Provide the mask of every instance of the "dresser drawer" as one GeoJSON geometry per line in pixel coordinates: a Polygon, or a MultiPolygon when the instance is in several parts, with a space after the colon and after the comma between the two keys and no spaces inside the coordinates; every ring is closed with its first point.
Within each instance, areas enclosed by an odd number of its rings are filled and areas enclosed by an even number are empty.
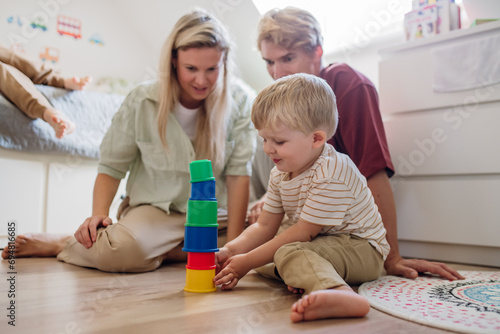
{"type": "Polygon", "coordinates": [[[397,174],[405,176],[414,175],[471,174],[483,174],[500,173],[500,102],[476,105],[467,108],[462,106],[452,108],[413,113],[396,114],[385,119],[384,124],[392,158],[397,174]]]}
{"type": "Polygon", "coordinates": [[[393,187],[397,210],[399,239],[405,240],[455,244],[474,245],[500,247],[500,207],[499,198],[500,180],[500,176],[453,177],[413,178],[404,178],[396,177],[391,180],[393,187]]]}

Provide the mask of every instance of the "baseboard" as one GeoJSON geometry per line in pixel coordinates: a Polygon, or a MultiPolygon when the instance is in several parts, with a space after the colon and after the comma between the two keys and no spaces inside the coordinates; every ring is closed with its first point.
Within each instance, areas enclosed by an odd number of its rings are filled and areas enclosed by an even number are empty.
{"type": "Polygon", "coordinates": [[[488,247],[468,245],[445,244],[437,243],[432,243],[417,241],[399,240],[399,246],[400,252],[403,257],[416,258],[465,264],[498,267],[500,267],[500,247],[488,247]]]}

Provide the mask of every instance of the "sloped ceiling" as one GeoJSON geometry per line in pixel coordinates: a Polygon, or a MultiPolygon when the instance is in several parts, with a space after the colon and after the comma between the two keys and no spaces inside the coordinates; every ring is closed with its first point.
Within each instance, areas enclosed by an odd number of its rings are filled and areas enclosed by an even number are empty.
{"type": "Polygon", "coordinates": [[[137,1],[133,0],[111,0],[117,10],[128,24],[133,28],[148,47],[145,51],[153,53],[158,61],[162,45],[177,20],[183,15],[195,7],[200,7],[210,12],[219,18],[228,28],[237,46],[236,53],[236,60],[240,77],[258,91],[271,82],[263,61],[255,45],[257,25],[259,18],[259,13],[251,0],[186,0],[182,1],[150,0],[137,1]]]}

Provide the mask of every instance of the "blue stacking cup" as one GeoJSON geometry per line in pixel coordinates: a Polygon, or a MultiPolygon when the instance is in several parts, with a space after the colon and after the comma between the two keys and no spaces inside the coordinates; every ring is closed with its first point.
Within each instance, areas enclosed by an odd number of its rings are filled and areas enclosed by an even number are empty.
{"type": "Polygon", "coordinates": [[[186,252],[198,252],[202,253],[211,252],[217,252],[218,250],[217,243],[218,231],[217,227],[205,227],[185,226],[185,231],[184,246],[182,250],[186,252]]]}
{"type": "Polygon", "coordinates": [[[216,185],[215,180],[207,180],[209,181],[195,182],[191,182],[191,193],[190,200],[202,200],[215,201],[216,199],[215,195],[216,191],[216,185]]]}

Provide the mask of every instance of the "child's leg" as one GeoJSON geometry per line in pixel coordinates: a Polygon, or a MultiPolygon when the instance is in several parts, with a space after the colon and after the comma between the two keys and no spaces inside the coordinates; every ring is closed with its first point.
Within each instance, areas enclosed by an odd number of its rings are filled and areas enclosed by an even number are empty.
{"type": "Polygon", "coordinates": [[[61,138],[66,134],[68,134],[75,130],[75,125],[61,113],[55,109],[49,102],[36,88],[32,81],[16,68],[7,64],[0,62],[0,91],[22,111],[29,117],[34,119],[39,118],[47,122],[54,130],[57,138],[61,138]]]}
{"type": "Polygon", "coordinates": [[[309,294],[304,296],[292,305],[292,311],[290,315],[291,322],[296,322],[329,318],[339,318],[364,317],[369,311],[370,305],[367,299],[353,291],[349,286],[345,285],[332,289],[314,291],[309,294]]]}
{"type": "Polygon", "coordinates": [[[305,297],[293,307],[291,316],[293,321],[305,320],[309,320],[319,317],[343,317],[350,316],[355,317],[363,315],[367,302],[363,297],[359,296],[350,289],[346,284],[356,284],[375,279],[380,275],[383,267],[382,256],[365,240],[347,235],[317,237],[311,242],[299,242],[288,244],[280,248],[276,253],[274,259],[279,273],[287,285],[303,289],[310,297],[305,297]],[[336,312],[332,303],[343,302],[343,297],[358,306],[341,313],[336,312]],[[327,305],[330,311],[321,313],[317,310],[321,304],[327,305]],[[297,312],[303,315],[296,315],[297,312]]]}
{"type": "Polygon", "coordinates": [[[43,119],[44,113],[47,110],[54,109],[47,99],[38,91],[32,81],[20,71],[16,68],[7,64],[0,62],[0,91],[22,111],[29,117],[34,119],[39,118],[43,119]]]}
{"type": "Polygon", "coordinates": [[[67,78],[62,77],[54,68],[47,66],[41,61],[37,59],[31,59],[20,53],[0,45],[0,62],[10,65],[17,69],[30,79],[33,84],[37,84],[46,85],[59,88],[64,88],[70,90],[83,90],[90,82],[92,77],[88,76],[81,78],[77,77],[67,78]]]}
{"type": "Polygon", "coordinates": [[[0,62],[10,65],[20,71],[34,84],[41,84],[61,88],[65,88],[64,83],[64,78],[59,75],[54,69],[46,65],[41,61],[37,59],[31,59],[20,53],[0,45],[0,62]]]}

